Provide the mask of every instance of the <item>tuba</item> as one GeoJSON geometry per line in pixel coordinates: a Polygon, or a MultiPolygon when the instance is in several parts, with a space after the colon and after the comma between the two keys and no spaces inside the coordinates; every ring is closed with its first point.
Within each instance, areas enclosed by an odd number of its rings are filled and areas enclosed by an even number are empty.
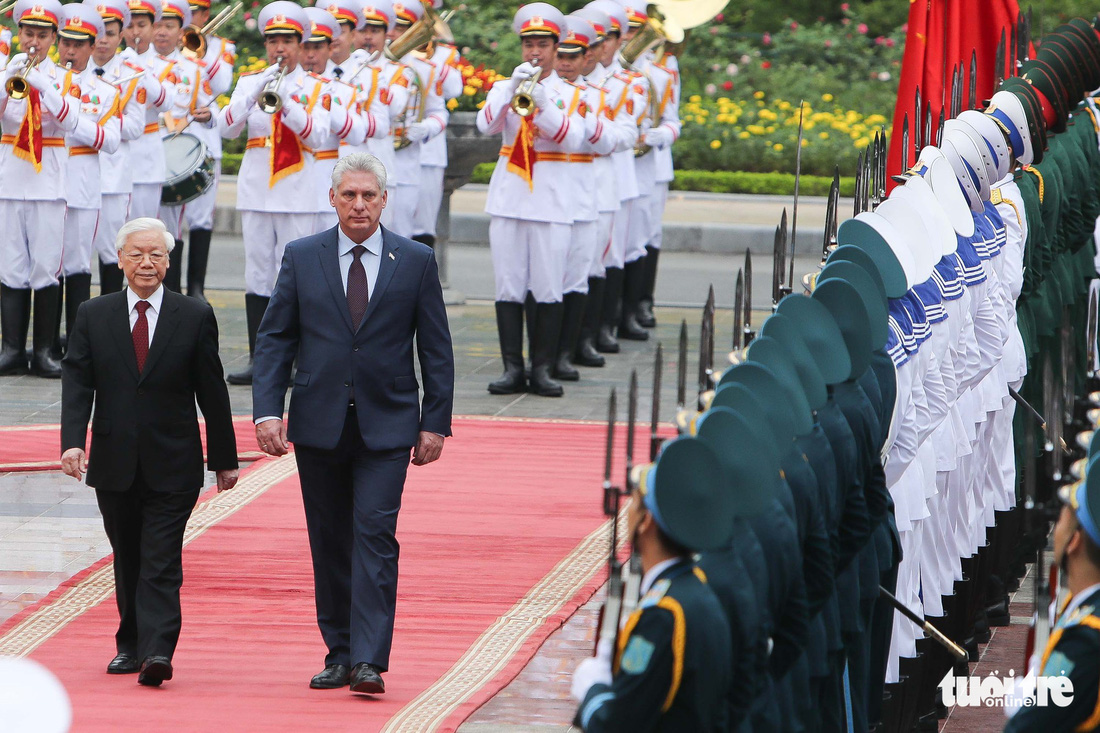
{"type": "MultiPolygon", "coordinates": [[[[644,71],[635,66],[638,58],[648,51],[666,43],[678,43],[683,40],[684,32],[675,22],[667,19],[659,6],[651,4],[647,7],[648,20],[625,45],[620,52],[623,65],[641,74],[648,82],[648,119],[651,125],[659,124],[659,106],[652,78],[644,71]]],[[[638,142],[634,149],[634,157],[640,157],[649,153],[652,149],[650,145],[638,142]]]]}
{"type": "MultiPolygon", "coordinates": [[[[395,63],[408,54],[434,41],[453,43],[453,35],[447,23],[448,14],[446,18],[439,15],[429,3],[424,3],[424,15],[409,27],[404,33],[386,46],[383,51],[386,58],[395,63]]],[[[427,91],[421,88],[419,77],[414,71],[413,89],[408,103],[393,124],[393,128],[397,133],[394,138],[394,148],[399,151],[412,143],[404,133],[410,110],[414,111],[416,121],[422,121],[426,110],[427,100],[427,91]]],[[[377,54],[366,61],[371,64],[377,54]]]]}
{"type": "Polygon", "coordinates": [[[21,69],[10,77],[5,83],[5,90],[9,97],[14,100],[20,100],[26,98],[29,93],[30,85],[26,78],[26,74],[40,63],[43,57],[36,57],[37,49],[29,46],[27,54],[27,64],[21,69]]]}
{"type": "Polygon", "coordinates": [[[180,47],[181,53],[192,60],[205,58],[207,50],[207,43],[206,36],[214,33],[233,17],[243,9],[245,3],[241,0],[230,7],[224,9],[201,28],[191,25],[183,29],[180,47]]]}

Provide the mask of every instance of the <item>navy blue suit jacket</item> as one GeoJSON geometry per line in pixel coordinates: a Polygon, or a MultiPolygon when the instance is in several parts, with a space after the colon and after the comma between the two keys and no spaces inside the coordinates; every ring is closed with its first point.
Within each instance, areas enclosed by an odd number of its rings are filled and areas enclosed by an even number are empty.
{"type": "Polygon", "coordinates": [[[421,430],[450,436],[454,385],[454,360],[446,312],[433,249],[383,229],[382,250],[378,274],[362,323],[352,324],[340,271],[337,228],[333,228],[287,244],[274,291],[258,331],[253,368],[253,416],[283,416],[285,395],[295,357],[297,362],[288,420],[288,439],[294,443],[321,449],[335,449],[343,430],[349,402],[354,401],[363,442],[371,451],[414,447],[421,430]],[[424,385],[424,397],[421,405],[413,363],[414,337],[424,385]]]}

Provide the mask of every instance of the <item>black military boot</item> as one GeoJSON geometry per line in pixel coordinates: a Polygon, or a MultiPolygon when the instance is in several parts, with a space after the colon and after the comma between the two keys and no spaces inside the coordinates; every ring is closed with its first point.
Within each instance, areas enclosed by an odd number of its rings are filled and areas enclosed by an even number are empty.
{"type": "Polygon", "coordinates": [[[212,231],[207,229],[191,229],[190,234],[190,255],[188,261],[187,286],[187,295],[207,303],[204,293],[204,288],[212,236],[212,231]]]}
{"type": "Polygon", "coordinates": [[[54,339],[60,305],[60,286],[56,285],[34,291],[34,322],[32,342],[31,373],[42,378],[57,379],[61,377],[61,363],[50,354],[54,339]]]}
{"type": "Polygon", "coordinates": [[[536,329],[529,391],[540,396],[559,397],[563,395],[563,386],[551,377],[551,372],[557,352],[562,326],[564,306],[560,303],[539,303],[536,312],[536,329]]]}
{"type": "Polygon", "coordinates": [[[80,305],[90,299],[91,279],[91,273],[82,273],[68,276],[65,281],[65,306],[66,344],[72,333],[75,325],[77,311],[80,305]]]}
{"type": "Polygon", "coordinates": [[[563,381],[579,381],[580,374],[573,364],[572,359],[576,349],[585,312],[585,307],[588,297],[586,293],[572,292],[565,294],[563,298],[563,311],[561,331],[555,365],[553,369],[553,376],[557,379],[563,381]]]}
{"type": "Polygon", "coordinates": [[[604,367],[605,360],[596,347],[596,340],[602,314],[605,285],[605,279],[593,277],[588,279],[588,286],[589,290],[583,315],[579,339],[573,360],[574,365],[593,367],[604,367]]]}
{"type": "Polygon", "coordinates": [[[123,271],[119,268],[117,263],[105,263],[99,260],[100,295],[104,295],[123,290],[124,275],[123,271]]]}
{"type": "Polygon", "coordinates": [[[621,302],[624,273],[622,268],[607,268],[600,326],[597,334],[596,345],[597,350],[602,353],[619,353],[620,346],[615,334],[615,328],[618,322],[619,305],[621,302]]]}
{"type": "Polygon", "coordinates": [[[527,357],[524,372],[525,379],[529,380],[531,373],[531,361],[533,357],[536,326],[537,301],[532,293],[528,291],[523,305],[524,311],[524,315],[527,337],[527,357]]]}
{"type": "Polygon", "coordinates": [[[640,325],[646,328],[653,328],[657,325],[653,309],[655,300],[654,295],[658,261],[660,249],[647,246],[646,251],[642,293],[637,310],[637,320],[640,325]]]}
{"type": "Polygon", "coordinates": [[[2,336],[2,348],[0,348],[0,376],[8,376],[25,375],[30,371],[26,353],[26,341],[28,333],[31,308],[31,290],[11,288],[0,284],[0,336],[2,336]]]}
{"type": "Polygon", "coordinates": [[[66,276],[60,275],[58,279],[57,295],[58,299],[57,307],[54,313],[54,321],[49,353],[52,358],[59,362],[63,357],[67,339],[63,339],[61,332],[61,327],[62,315],[64,311],[64,300],[66,289],[66,276]]]}
{"type": "Polygon", "coordinates": [[[166,288],[175,292],[181,292],[181,286],[184,242],[180,239],[176,239],[174,247],[169,255],[169,266],[164,278],[163,283],[166,288]]]}
{"type": "Polygon", "coordinates": [[[619,322],[618,337],[624,339],[642,341],[648,340],[649,334],[637,321],[637,314],[644,281],[645,258],[639,258],[625,265],[623,272],[623,295],[621,317],[619,322]]]}
{"type": "Polygon", "coordinates": [[[524,392],[526,388],[524,372],[522,348],[523,344],[523,305],[519,303],[498,301],[495,305],[499,339],[504,369],[502,376],[489,384],[488,391],[493,395],[514,394],[524,392]]]}
{"type": "Polygon", "coordinates": [[[411,237],[412,240],[422,243],[434,250],[436,240],[435,236],[427,234],[418,234],[411,237]]]}
{"type": "Polygon", "coordinates": [[[251,294],[246,294],[246,314],[249,344],[249,361],[247,367],[242,371],[230,374],[227,379],[228,383],[234,385],[251,385],[253,378],[253,360],[256,342],[256,335],[269,301],[270,297],[251,294]]]}

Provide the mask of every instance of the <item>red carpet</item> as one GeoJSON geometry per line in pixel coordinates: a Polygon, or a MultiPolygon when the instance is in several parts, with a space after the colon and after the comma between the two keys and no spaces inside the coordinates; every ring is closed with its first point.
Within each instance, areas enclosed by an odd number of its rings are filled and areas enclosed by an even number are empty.
{"type": "MultiPolygon", "coordinates": [[[[78,597],[109,577],[109,568],[87,570],[39,604],[0,627],[0,653],[26,653],[51,668],[68,688],[75,710],[75,730],[441,730],[450,731],[519,672],[545,638],[600,586],[606,542],[599,502],[605,429],[591,424],[467,419],[460,419],[439,463],[424,468],[410,467],[398,533],[402,552],[396,631],[386,694],[373,699],[347,692],[308,690],[308,678],[322,667],[325,650],[315,623],[310,558],[293,459],[259,461],[242,478],[238,503],[277,477],[271,488],[197,537],[185,550],[184,628],[175,660],[176,678],[159,690],[139,687],[134,677],[106,676],[104,666],[114,653],[113,633],[118,620],[112,596],[87,610],[78,597]]],[[[192,523],[232,498],[231,491],[201,505],[192,523]]]]}
{"type": "MultiPolygon", "coordinates": [[[[56,425],[35,425],[31,426],[10,426],[0,427],[0,472],[60,470],[60,427],[56,425]]],[[[255,460],[263,456],[256,444],[254,426],[250,417],[239,417],[234,420],[239,458],[243,460],[255,460]]],[[[205,430],[201,434],[205,450],[205,430]]]]}

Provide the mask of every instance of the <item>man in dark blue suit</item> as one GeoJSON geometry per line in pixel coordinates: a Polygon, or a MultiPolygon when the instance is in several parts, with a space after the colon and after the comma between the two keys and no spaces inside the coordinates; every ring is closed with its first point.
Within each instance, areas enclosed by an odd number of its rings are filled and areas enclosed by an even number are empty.
{"type": "Polygon", "coordinates": [[[386,169],[375,156],[355,153],[341,160],[334,169],[330,201],[338,213],[339,226],[288,244],[274,291],[259,329],[254,360],[253,401],[258,443],[269,455],[283,455],[294,442],[313,561],[318,624],[328,649],[324,670],[312,678],[310,687],[329,690],[350,685],[353,692],[375,694],[385,692],[381,674],[388,669],[396,600],[399,545],[394,535],[411,448],[413,465],[424,465],[439,458],[445,437],[450,435],[454,380],[453,352],[435,257],[430,248],[381,228],[378,220],[386,202],[386,169]],[[282,420],[285,396],[295,362],[288,428],[282,420]],[[420,402],[413,360],[414,336],[425,396],[420,402]]]}

